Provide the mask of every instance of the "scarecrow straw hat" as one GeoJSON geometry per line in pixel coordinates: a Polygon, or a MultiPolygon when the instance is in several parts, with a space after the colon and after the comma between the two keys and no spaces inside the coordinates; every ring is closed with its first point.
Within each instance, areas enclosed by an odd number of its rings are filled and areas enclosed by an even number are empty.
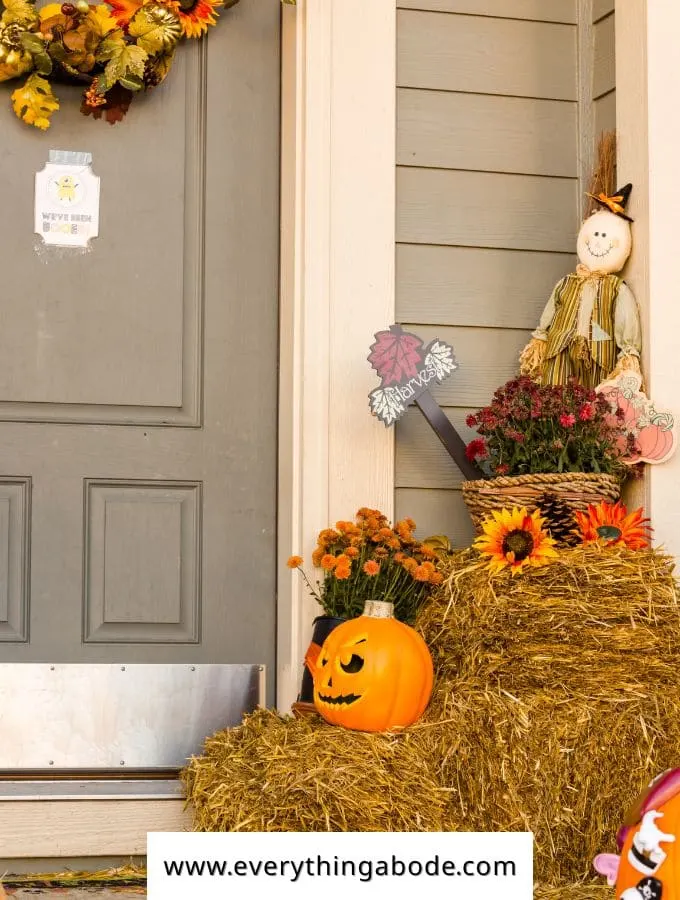
{"type": "Polygon", "coordinates": [[[531,830],[535,836],[535,875],[543,900],[563,900],[566,887],[572,900],[599,900],[612,892],[593,876],[592,859],[597,852],[616,850],[615,835],[627,808],[644,784],[664,769],[678,764],[680,739],[680,608],[670,558],[656,550],[603,549],[592,546],[564,551],[555,563],[515,577],[502,573],[494,577],[471,549],[453,554],[446,563],[447,579],[422,612],[417,626],[432,650],[436,672],[433,699],[423,721],[399,734],[370,735],[329,726],[317,719],[294,720],[261,709],[239,726],[208,739],[203,755],[192,760],[183,774],[198,830],[297,831],[466,831],[531,830]]]}

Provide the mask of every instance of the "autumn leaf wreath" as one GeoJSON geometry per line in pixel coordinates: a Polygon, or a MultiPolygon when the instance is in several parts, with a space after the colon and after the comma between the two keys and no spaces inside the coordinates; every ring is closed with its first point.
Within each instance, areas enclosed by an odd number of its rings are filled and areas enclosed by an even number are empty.
{"type": "Polygon", "coordinates": [[[124,117],[135,94],[153,88],[162,83],[170,71],[178,44],[183,38],[200,39],[217,22],[218,8],[234,6],[239,0],[111,0],[107,3],[90,4],[85,0],[49,4],[38,10],[32,0],[2,0],[3,10],[0,20],[0,82],[27,76],[25,83],[11,94],[14,113],[25,123],[44,130],[50,127],[51,116],[60,106],[52,88],[55,82],[84,85],[81,113],[113,124],[124,117]]]}

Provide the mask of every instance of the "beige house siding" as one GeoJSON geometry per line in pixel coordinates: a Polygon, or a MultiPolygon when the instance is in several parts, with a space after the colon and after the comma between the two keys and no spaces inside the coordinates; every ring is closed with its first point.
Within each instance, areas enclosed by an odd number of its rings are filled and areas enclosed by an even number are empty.
{"type": "Polygon", "coordinates": [[[616,130],[616,113],[615,38],[615,25],[614,0],[593,0],[593,29],[594,53],[593,86],[592,96],[594,105],[594,120],[595,134],[599,135],[602,131],[616,130]]]}
{"type": "MultiPolygon", "coordinates": [[[[453,344],[461,368],[433,393],[466,439],[471,435],[463,423],[467,412],[488,402],[494,390],[517,370],[517,356],[537,320],[555,281],[572,266],[579,205],[578,114],[578,33],[576,0],[397,0],[397,218],[396,285],[397,320],[427,339],[437,336],[453,344]]],[[[396,513],[417,519],[420,533],[447,533],[455,544],[467,543],[473,534],[460,492],[461,475],[416,408],[398,425],[396,449],[396,513]]],[[[604,61],[600,78],[604,99],[609,92],[604,61]]]]}

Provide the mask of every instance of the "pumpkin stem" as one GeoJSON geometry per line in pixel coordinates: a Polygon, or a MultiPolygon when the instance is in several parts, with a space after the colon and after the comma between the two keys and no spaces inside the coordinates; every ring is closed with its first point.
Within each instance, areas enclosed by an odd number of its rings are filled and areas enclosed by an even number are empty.
{"type": "Polygon", "coordinates": [[[375,600],[367,600],[365,603],[362,615],[377,618],[394,618],[394,604],[390,602],[375,600]]]}

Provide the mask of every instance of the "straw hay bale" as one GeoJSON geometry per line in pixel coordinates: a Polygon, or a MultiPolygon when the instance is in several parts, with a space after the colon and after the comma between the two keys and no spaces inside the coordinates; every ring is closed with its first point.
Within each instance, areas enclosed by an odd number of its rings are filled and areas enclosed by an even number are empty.
{"type": "Polygon", "coordinates": [[[600,886],[579,884],[592,875],[591,860],[598,851],[614,850],[614,837],[626,807],[644,783],[663,769],[678,764],[680,736],[680,612],[670,558],[657,551],[630,552],[580,548],[564,552],[555,564],[515,577],[503,574],[490,578],[473,551],[456,552],[448,562],[449,578],[420,615],[418,625],[433,653],[436,675],[432,702],[422,722],[398,735],[366,735],[327,726],[318,719],[291,720],[260,710],[238,728],[218,734],[207,742],[204,755],[191,762],[184,775],[199,830],[382,830],[532,830],[536,838],[535,879],[545,885],[579,885],[573,900],[605,900],[600,886]]]}
{"type": "Polygon", "coordinates": [[[577,883],[557,886],[547,886],[538,884],[534,886],[534,900],[614,900],[615,894],[613,888],[603,884],[585,883],[577,883]]]}
{"type": "Polygon", "coordinates": [[[441,790],[436,770],[422,754],[416,728],[398,735],[376,736],[329,726],[317,718],[293,719],[259,709],[240,727],[217,734],[206,742],[204,757],[193,760],[185,774],[188,793],[196,808],[196,829],[210,831],[444,831],[446,792],[441,790]]]}

